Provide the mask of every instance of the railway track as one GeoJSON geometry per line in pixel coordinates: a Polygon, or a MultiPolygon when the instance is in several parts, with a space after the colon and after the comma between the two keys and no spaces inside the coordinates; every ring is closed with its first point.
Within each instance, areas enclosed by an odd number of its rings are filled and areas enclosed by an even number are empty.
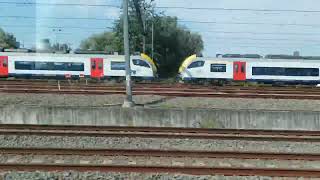
{"type": "MultiPolygon", "coordinates": [[[[250,87],[228,86],[223,87],[211,86],[213,87],[185,84],[175,84],[167,85],[163,83],[138,83],[133,86],[133,95],[154,95],[180,97],[207,97],[246,98],[262,98],[285,99],[299,99],[320,100],[320,90],[316,88],[312,88],[300,87],[296,88],[288,87],[250,87]]],[[[0,92],[9,93],[40,93],[63,94],[88,94],[97,95],[120,94],[125,94],[125,86],[121,84],[108,85],[104,84],[81,84],[83,83],[71,84],[63,81],[60,85],[55,80],[54,82],[36,81],[0,81],[0,92]]]]}
{"type": "Polygon", "coordinates": [[[160,138],[189,139],[212,139],[235,140],[262,141],[282,141],[305,142],[320,142],[320,132],[316,131],[278,131],[256,130],[236,130],[212,129],[180,128],[158,128],[136,127],[103,127],[69,126],[52,126],[30,125],[0,125],[0,135],[19,135],[56,136],[87,136],[110,137],[124,137],[147,138],[160,138]]]}
{"type": "MultiPolygon", "coordinates": [[[[133,87],[133,95],[158,95],[163,96],[186,97],[209,97],[246,98],[263,98],[286,99],[299,99],[320,100],[320,92],[318,89],[300,88],[293,89],[291,88],[266,88],[222,87],[204,87],[184,85],[174,85],[170,86],[166,85],[149,84],[138,84],[133,87]]],[[[97,95],[120,94],[125,94],[125,87],[122,85],[74,85],[60,84],[62,85],[43,83],[25,83],[23,82],[7,83],[0,82],[0,92],[9,93],[41,93],[64,94],[88,94],[97,95]]]]}
{"type": "MultiPolygon", "coordinates": [[[[35,163],[30,163],[26,164],[20,163],[5,163],[0,165],[0,171],[82,171],[86,172],[90,171],[109,172],[117,172],[126,173],[130,172],[147,173],[174,173],[196,175],[214,175],[237,176],[263,176],[286,177],[295,177],[318,178],[320,177],[320,170],[314,169],[289,169],[267,168],[245,168],[237,167],[231,168],[227,167],[191,166],[161,165],[153,166],[147,165],[143,166],[137,165],[118,165],[96,164],[85,164],[43,163],[39,164],[35,163]]],[[[320,161],[320,154],[286,154],[268,153],[246,152],[215,152],[193,151],[172,151],[150,150],[140,150],[98,149],[81,149],[33,149],[29,148],[25,149],[5,148],[0,148],[0,153],[2,156],[9,155],[16,155],[23,156],[30,155],[34,156],[41,155],[88,156],[126,156],[145,157],[172,158],[182,157],[195,158],[218,158],[222,159],[229,158],[241,160],[249,159],[266,160],[289,160],[312,161],[320,161]]]]}
{"type": "Polygon", "coordinates": [[[0,148],[0,155],[27,155],[38,156],[42,155],[61,156],[123,156],[146,157],[174,158],[201,158],[238,159],[243,160],[247,159],[270,160],[285,160],[290,161],[294,160],[305,161],[320,161],[320,154],[309,154],[287,153],[256,152],[216,151],[199,151],[165,150],[156,150],[152,149],[148,150],[144,150],[118,149],[69,149],[47,148],[0,148]]]}
{"type": "Polygon", "coordinates": [[[98,165],[65,165],[27,164],[0,164],[0,171],[55,171],[53,172],[62,171],[72,171],[87,172],[91,171],[98,172],[108,172],[131,173],[168,173],[177,174],[200,175],[213,175],[236,176],[259,176],[282,177],[295,177],[316,178],[320,178],[320,170],[312,170],[302,169],[298,170],[294,169],[283,169],[261,168],[217,168],[195,167],[178,167],[156,166],[136,166],[132,165],[126,166],[98,165]]]}

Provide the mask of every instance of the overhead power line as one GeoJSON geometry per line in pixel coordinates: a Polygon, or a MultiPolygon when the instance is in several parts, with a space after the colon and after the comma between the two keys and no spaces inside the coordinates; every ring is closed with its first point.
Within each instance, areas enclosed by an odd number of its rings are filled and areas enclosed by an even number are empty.
{"type": "Polygon", "coordinates": [[[245,11],[262,12],[286,12],[303,13],[320,13],[320,10],[305,10],[287,9],[262,9],[244,8],[245,9],[237,8],[222,8],[198,7],[188,7],[178,6],[174,7],[166,6],[159,6],[155,8],[158,9],[174,9],[191,10],[206,10],[223,11],[245,11]]]}
{"type": "MultiPolygon", "coordinates": [[[[306,13],[320,13],[320,10],[310,10],[290,9],[264,9],[244,8],[228,8],[208,7],[194,7],[174,6],[157,6],[156,9],[173,9],[194,10],[204,10],[225,11],[243,11],[264,12],[285,12],[306,13]]],[[[106,4],[94,4],[74,3],[54,3],[34,2],[16,2],[4,1],[0,1],[0,4],[17,5],[32,5],[53,6],[79,6],[100,7],[104,7],[121,8],[121,6],[120,5],[106,4]]]]}
{"type": "MultiPolygon", "coordinates": [[[[307,24],[287,23],[270,23],[250,22],[226,22],[206,21],[200,21],[182,20],[178,20],[178,22],[189,23],[209,24],[220,24],[239,25],[264,25],[283,26],[296,26],[315,27],[320,27],[320,24],[307,24]]],[[[100,18],[80,17],[44,17],[24,16],[13,16],[7,15],[9,16],[5,16],[1,15],[0,18],[15,18],[34,19],[50,19],[65,20],[63,19],[70,20],[90,20],[109,21],[115,21],[119,19],[107,18],[100,18]]]]}
{"type": "Polygon", "coordinates": [[[51,3],[35,2],[16,2],[4,1],[0,1],[0,4],[17,5],[31,5],[48,6],[79,6],[96,7],[106,7],[117,8],[121,8],[121,7],[117,5],[107,4],[91,4],[75,3],[51,3]]]}
{"type": "Polygon", "coordinates": [[[85,30],[90,29],[99,29],[103,30],[110,29],[110,27],[89,27],[73,26],[51,26],[39,25],[41,26],[37,25],[10,25],[0,24],[0,28],[1,26],[6,27],[10,27],[27,28],[43,28],[60,29],[81,29],[85,30]]]}
{"type": "Polygon", "coordinates": [[[93,20],[110,21],[114,21],[118,19],[106,18],[98,18],[82,17],[43,17],[39,16],[41,17],[27,16],[12,16],[8,15],[10,16],[0,16],[0,18],[14,18],[31,19],[50,19],[65,20],[63,19],[72,20],[93,20]]]}
{"type": "Polygon", "coordinates": [[[215,39],[222,39],[239,40],[247,40],[264,41],[294,41],[311,42],[316,42],[320,43],[320,40],[304,39],[284,39],[286,38],[281,39],[269,38],[271,39],[267,38],[254,38],[238,37],[212,37],[215,39]]]}
{"type": "Polygon", "coordinates": [[[277,32],[251,32],[237,31],[239,32],[235,31],[211,31],[206,30],[202,31],[203,30],[190,29],[199,33],[214,33],[231,34],[244,34],[261,35],[282,35],[280,36],[287,35],[303,35],[301,36],[308,35],[312,36],[319,35],[320,35],[320,33],[293,33],[287,32],[289,33],[277,32]]]}
{"type": "Polygon", "coordinates": [[[320,27],[320,24],[306,24],[288,23],[268,23],[250,22],[226,22],[208,21],[198,21],[182,20],[178,20],[178,22],[192,23],[207,24],[228,24],[235,25],[233,24],[242,25],[265,25],[282,26],[298,26],[315,27],[320,27]]]}

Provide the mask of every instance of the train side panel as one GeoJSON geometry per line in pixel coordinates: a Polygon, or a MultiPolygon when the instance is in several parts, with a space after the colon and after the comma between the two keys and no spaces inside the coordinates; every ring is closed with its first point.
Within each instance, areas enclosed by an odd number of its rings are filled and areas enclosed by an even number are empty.
{"type": "MultiPolygon", "coordinates": [[[[151,67],[151,64],[144,60],[139,56],[132,56],[130,62],[131,70],[131,74],[133,77],[137,77],[147,79],[153,79],[154,77],[154,73],[151,67]]],[[[110,58],[105,60],[105,65],[104,69],[106,77],[125,77],[125,64],[124,57],[122,56],[120,57],[116,57],[110,58]]]]}
{"type": "Polygon", "coordinates": [[[232,80],[233,78],[233,67],[232,62],[220,60],[214,61],[208,61],[200,59],[197,59],[188,65],[185,69],[181,74],[181,78],[185,80],[207,79],[211,79],[216,80],[214,79],[221,80],[232,80]],[[203,62],[204,62],[202,66],[200,66],[202,61],[203,62]]]}
{"type": "Polygon", "coordinates": [[[85,58],[79,58],[61,57],[39,56],[9,56],[9,75],[15,77],[28,77],[32,76],[43,77],[62,77],[66,78],[70,77],[74,77],[78,78],[83,76],[90,77],[90,61],[85,58]]]}
{"type": "Polygon", "coordinates": [[[291,82],[302,83],[300,82],[309,83],[319,83],[320,79],[319,72],[320,64],[315,62],[309,62],[305,61],[297,62],[284,61],[280,62],[270,61],[271,62],[263,61],[259,61],[261,62],[255,61],[257,62],[252,62],[248,63],[247,72],[248,80],[252,81],[263,82],[291,82]]]}

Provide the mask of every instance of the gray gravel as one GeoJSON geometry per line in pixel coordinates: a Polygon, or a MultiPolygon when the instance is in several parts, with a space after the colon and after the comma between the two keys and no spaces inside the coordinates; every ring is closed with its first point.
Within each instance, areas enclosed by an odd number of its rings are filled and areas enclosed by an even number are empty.
{"type": "MultiPolygon", "coordinates": [[[[240,177],[210,176],[197,176],[183,175],[161,174],[152,174],[130,173],[122,173],[124,174],[116,173],[111,173],[89,172],[85,172],[79,173],[81,172],[68,171],[70,172],[34,172],[30,173],[26,172],[8,172],[0,174],[0,179],[7,180],[66,180],[129,180],[127,179],[134,180],[192,180],[271,180],[273,179],[284,180],[289,178],[282,178],[260,177],[248,177],[244,176],[240,177]]],[[[302,178],[292,178],[295,179],[304,179],[302,178]]]]}
{"type": "Polygon", "coordinates": [[[130,156],[92,156],[62,155],[57,155],[53,156],[49,155],[26,155],[0,154],[0,163],[3,164],[11,163],[24,164],[78,164],[85,165],[89,164],[94,165],[123,165],[156,166],[170,166],[181,167],[185,166],[212,167],[227,167],[256,168],[269,168],[292,169],[320,169],[320,165],[319,161],[295,161],[297,160],[289,161],[268,160],[248,159],[242,160],[238,159],[226,158],[222,159],[216,158],[197,158],[187,157],[173,158],[169,157],[165,158],[161,157],[152,157],[130,156]]]}
{"type": "Polygon", "coordinates": [[[191,150],[223,151],[252,151],[281,152],[312,153],[320,153],[320,143],[318,142],[311,143],[303,142],[288,142],[274,141],[276,142],[268,141],[264,142],[232,140],[209,140],[187,139],[162,139],[140,138],[121,138],[111,137],[107,138],[103,137],[72,137],[48,136],[44,137],[38,136],[6,136],[0,135],[0,147],[35,147],[58,148],[104,148],[127,149],[143,149],[184,150],[186,149],[191,150]]]}
{"type": "MultiPolygon", "coordinates": [[[[273,110],[293,110],[316,111],[320,111],[320,100],[290,100],[268,99],[254,99],[220,98],[201,98],[179,97],[166,97],[145,95],[147,96],[134,96],[134,99],[137,104],[148,107],[173,108],[203,108],[226,109],[250,109],[273,110]]],[[[69,95],[47,94],[22,94],[0,93],[0,106],[13,105],[60,106],[90,106],[97,107],[114,105],[119,106],[123,103],[124,97],[123,95],[69,95]]]]}

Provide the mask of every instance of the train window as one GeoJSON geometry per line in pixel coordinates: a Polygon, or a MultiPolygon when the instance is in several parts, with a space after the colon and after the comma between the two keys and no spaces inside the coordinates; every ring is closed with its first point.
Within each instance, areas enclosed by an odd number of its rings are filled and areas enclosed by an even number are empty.
{"type": "Polygon", "coordinates": [[[46,62],[35,62],[35,70],[48,70],[48,66],[46,62]]]}
{"type": "Polygon", "coordinates": [[[96,61],[93,61],[91,67],[91,69],[96,69],[96,61]]]}
{"type": "Polygon", "coordinates": [[[319,68],[294,68],[276,67],[253,67],[252,70],[252,75],[260,75],[279,76],[307,76],[318,77],[319,75],[319,68]]]}
{"type": "Polygon", "coordinates": [[[150,68],[150,65],[146,62],[142,60],[138,59],[133,59],[133,64],[137,66],[141,66],[145,67],[150,68]]]}
{"type": "Polygon", "coordinates": [[[101,70],[103,69],[103,63],[102,62],[98,62],[98,69],[101,70]]]}
{"type": "Polygon", "coordinates": [[[234,67],[236,73],[238,73],[239,69],[239,65],[237,64],[235,64],[234,67]]]}
{"type": "Polygon", "coordinates": [[[196,68],[203,67],[205,63],[204,61],[194,61],[196,62],[192,62],[188,67],[188,69],[196,68]]]}
{"type": "Polygon", "coordinates": [[[18,70],[34,70],[34,62],[26,61],[15,61],[15,69],[18,70]]]}
{"type": "Polygon", "coordinates": [[[62,71],[67,70],[67,67],[65,63],[59,63],[55,62],[54,65],[54,69],[57,70],[61,70],[62,71]]]}
{"type": "Polygon", "coordinates": [[[5,59],[3,62],[3,67],[7,67],[8,65],[8,61],[5,59]]]}
{"type": "Polygon", "coordinates": [[[211,64],[211,72],[226,72],[226,64],[211,64]]]}
{"type": "Polygon", "coordinates": [[[111,70],[125,70],[125,62],[111,62],[111,70]]]}
{"type": "Polygon", "coordinates": [[[245,64],[241,64],[241,73],[245,73],[245,64]]]}
{"type": "Polygon", "coordinates": [[[67,70],[69,71],[84,71],[84,63],[71,63],[71,65],[70,69],[67,70]]]}
{"type": "Polygon", "coordinates": [[[16,61],[15,64],[15,69],[18,70],[38,70],[57,71],[84,71],[84,63],[63,62],[40,62],[22,61],[16,61]]]}

